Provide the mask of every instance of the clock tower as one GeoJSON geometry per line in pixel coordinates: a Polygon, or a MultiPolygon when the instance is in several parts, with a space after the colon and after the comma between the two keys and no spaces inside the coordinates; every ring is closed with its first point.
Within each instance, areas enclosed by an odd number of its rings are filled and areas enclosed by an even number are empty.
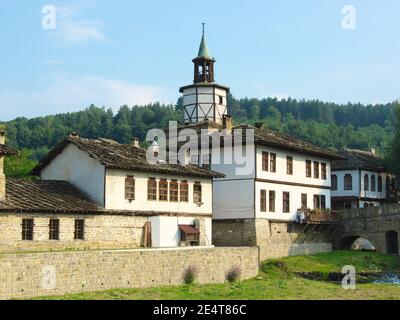
{"type": "Polygon", "coordinates": [[[224,116],[228,114],[227,105],[227,95],[230,89],[227,87],[215,83],[215,78],[214,67],[216,60],[210,54],[205,37],[204,24],[203,25],[203,31],[199,51],[197,57],[193,59],[194,67],[194,77],[193,84],[182,87],[180,91],[183,95],[184,119],[184,124],[196,124],[208,120],[220,125],[222,125],[224,116]]]}

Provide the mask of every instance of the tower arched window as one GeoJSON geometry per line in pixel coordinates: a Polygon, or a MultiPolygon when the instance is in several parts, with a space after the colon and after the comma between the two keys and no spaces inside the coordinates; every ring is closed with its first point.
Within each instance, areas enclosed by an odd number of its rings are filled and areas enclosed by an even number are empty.
{"type": "Polygon", "coordinates": [[[376,191],[376,179],[375,175],[372,175],[371,178],[371,191],[376,191]]]}
{"type": "Polygon", "coordinates": [[[378,176],[378,192],[382,192],[383,183],[382,182],[382,176],[378,176]]]}
{"type": "Polygon", "coordinates": [[[364,191],[369,191],[369,176],[370,175],[366,174],[364,176],[364,191]]]}

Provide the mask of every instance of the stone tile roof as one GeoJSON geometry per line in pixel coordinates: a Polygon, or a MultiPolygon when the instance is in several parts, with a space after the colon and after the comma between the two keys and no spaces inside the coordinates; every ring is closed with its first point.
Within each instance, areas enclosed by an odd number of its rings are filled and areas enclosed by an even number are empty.
{"type": "Polygon", "coordinates": [[[316,156],[333,160],[338,159],[343,159],[343,157],[337,153],[333,151],[326,149],[321,148],[312,144],[299,139],[292,136],[286,135],[264,128],[258,128],[247,125],[241,125],[234,128],[235,129],[254,129],[254,135],[255,143],[257,144],[285,150],[293,152],[316,156]]]}
{"type": "Polygon", "coordinates": [[[343,170],[360,169],[378,172],[383,172],[387,170],[385,163],[384,158],[377,155],[369,151],[360,150],[352,149],[347,149],[341,152],[341,154],[346,160],[338,160],[332,162],[332,170],[343,170]]]}
{"type": "Polygon", "coordinates": [[[102,209],[95,202],[77,188],[65,181],[28,180],[6,179],[6,200],[0,201],[0,212],[39,212],[43,213],[47,212],[64,213],[81,213],[96,212],[102,209]]]}
{"type": "Polygon", "coordinates": [[[127,170],[169,174],[174,175],[199,177],[204,178],[224,178],[223,174],[212,171],[192,165],[186,165],[162,163],[155,164],[147,162],[146,150],[141,148],[136,147],[131,144],[120,144],[112,140],[104,139],[95,140],[76,137],[68,137],[56,146],[39,164],[31,173],[37,175],[69,144],[73,144],[81,150],[86,152],[92,157],[96,159],[107,168],[112,169],[120,169],[127,170]]]}
{"type": "Polygon", "coordinates": [[[9,145],[0,144],[0,156],[1,156],[17,155],[18,153],[18,151],[17,150],[13,148],[8,146],[9,145]]]}

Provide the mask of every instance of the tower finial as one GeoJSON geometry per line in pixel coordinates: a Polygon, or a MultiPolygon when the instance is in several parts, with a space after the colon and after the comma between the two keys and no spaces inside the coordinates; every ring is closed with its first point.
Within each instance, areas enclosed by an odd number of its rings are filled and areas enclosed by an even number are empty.
{"type": "Polygon", "coordinates": [[[202,26],[202,33],[205,34],[205,24],[203,21],[202,26]]]}

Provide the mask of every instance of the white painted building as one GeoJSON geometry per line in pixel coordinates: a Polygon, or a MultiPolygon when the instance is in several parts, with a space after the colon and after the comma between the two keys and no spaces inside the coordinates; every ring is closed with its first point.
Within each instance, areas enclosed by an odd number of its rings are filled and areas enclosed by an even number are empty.
{"type": "Polygon", "coordinates": [[[165,163],[149,163],[146,158],[146,150],[139,148],[137,141],[130,145],[123,145],[108,139],[93,140],[85,139],[75,136],[71,136],[53,149],[35,170],[42,180],[66,181],[85,193],[107,212],[125,212],[140,216],[148,216],[151,223],[152,247],[170,247],[182,245],[183,230],[181,226],[191,226],[199,231],[200,237],[197,244],[206,245],[211,245],[212,191],[212,179],[223,175],[195,166],[172,165],[165,163]]]}
{"type": "Polygon", "coordinates": [[[384,202],[391,201],[394,188],[394,176],[388,172],[385,166],[384,159],[376,154],[374,150],[368,151],[347,149],[340,154],[347,159],[333,162],[332,175],[332,190],[331,194],[333,207],[336,209],[359,208],[382,205],[384,202]]]}

